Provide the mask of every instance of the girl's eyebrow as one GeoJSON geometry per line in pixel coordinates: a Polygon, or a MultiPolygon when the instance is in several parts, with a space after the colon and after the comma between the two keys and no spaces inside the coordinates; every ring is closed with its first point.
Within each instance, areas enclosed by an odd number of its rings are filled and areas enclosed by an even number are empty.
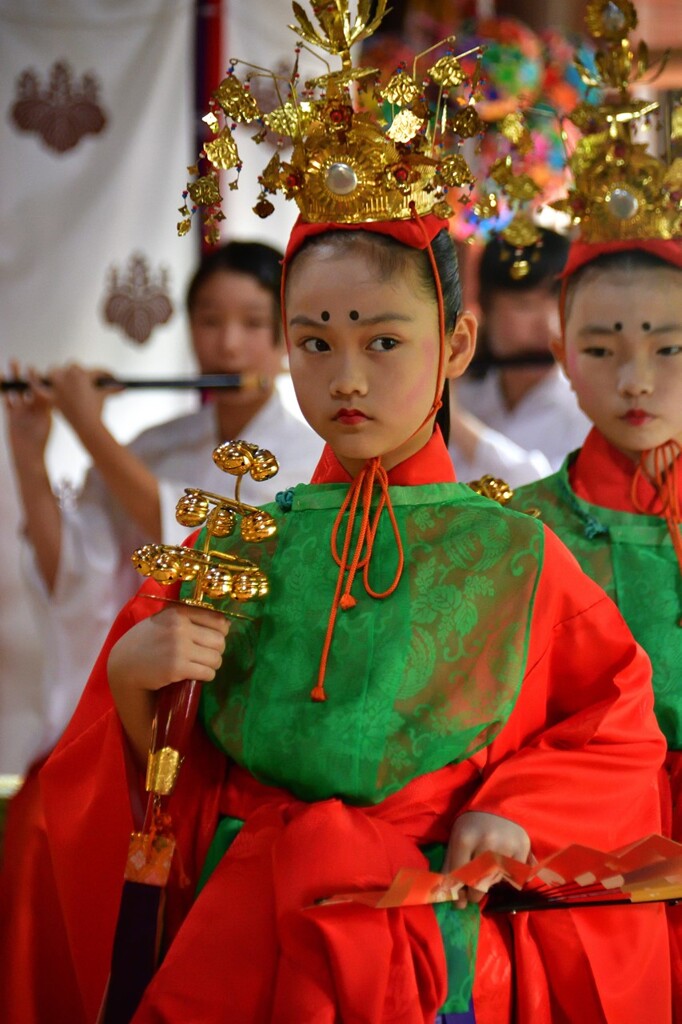
{"type": "MultiPolygon", "coordinates": [[[[369,316],[361,317],[352,321],[356,325],[374,325],[387,322],[395,321],[404,322],[412,322],[413,318],[407,314],[388,311],[369,316]]],[[[323,326],[322,321],[307,316],[303,314],[300,314],[291,318],[289,322],[290,326],[305,326],[310,327],[323,326]]],[[[329,326],[328,321],[326,326],[329,326]]]]}
{"type": "Polygon", "coordinates": [[[617,333],[613,326],[594,324],[587,324],[578,331],[578,336],[598,336],[606,334],[613,334],[617,333]]]}
{"type": "Polygon", "coordinates": [[[666,324],[656,327],[652,327],[647,333],[650,335],[654,335],[668,333],[672,333],[682,331],[682,324],[673,322],[672,323],[666,324]]]}

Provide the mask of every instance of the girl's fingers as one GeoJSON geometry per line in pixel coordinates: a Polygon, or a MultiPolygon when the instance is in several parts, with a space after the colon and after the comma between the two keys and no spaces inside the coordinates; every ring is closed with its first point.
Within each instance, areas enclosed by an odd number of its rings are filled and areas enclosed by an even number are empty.
{"type": "Polygon", "coordinates": [[[200,626],[204,626],[214,631],[226,636],[230,627],[230,622],[226,617],[219,613],[210,609],[197,608],[188,604],[180,610],[186,613],[189,620],[200,626]]]}
{"type": "Polygon", "coordinates": [[[222,662],[227,634],[229,630],[229,623],[221,614],[205,609],[197,609],[190,606],[181,606],[165,610],[168,617],[164,624],[167,628],[165,639],[171,672],[178,678],[191,677],[207,682],[213,679],[222,662]]]}

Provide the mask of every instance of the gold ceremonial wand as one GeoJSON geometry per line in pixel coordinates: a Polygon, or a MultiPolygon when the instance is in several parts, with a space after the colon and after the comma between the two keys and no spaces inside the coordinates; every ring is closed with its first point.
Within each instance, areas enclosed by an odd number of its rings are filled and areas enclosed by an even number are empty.
{"type": "MultiPolygon", "coordinates": [[[[202,684],[195,680],[184,680],[164,688],[159,696],[153,725],[145,786],[149,796],[143,829],[131,835],[105,1005],[100,1019],[103,1024],[128,1024],[157,966],[161,897],[168,880],[175,844],[167,803],[173,791],[195,721],[202,684]]],[[[237,527],[246,542],[260,543],[276,533],[276,522],[269,513],[239,501],[241,480],[247,473],[256,481],[268,480],[278,472],[278,462],[270,452],[243,441],[228,441],[213,450],[213,460],[224,472],[237,477],[234,499],[187,487],[176,508],[176,521],[192,529],[205,524],[205,534],[200,548],[157,544],[146,545],[133,552],[132,561],[138,571],[162,584],[194,583],[191,597],[177,599],[179,603],[214,608],[210,601],[232,599],[238,604],[267,596],[269,587],[266,575],[250,560],[214,549],[213,540],[231,535],[237,527]]],[[[219,609],[220,613],[233,617],[246,617],[242,611],[219,609]]]]}

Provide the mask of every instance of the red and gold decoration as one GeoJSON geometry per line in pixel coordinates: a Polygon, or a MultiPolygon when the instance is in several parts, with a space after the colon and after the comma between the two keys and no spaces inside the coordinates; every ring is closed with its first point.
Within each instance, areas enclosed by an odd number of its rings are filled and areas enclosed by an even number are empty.
{"type": "Polygon", "coordinates": [[[214,136],[200,154],[211,168],[188,185],[178,232],[188,232],[193,211],[201,207],[209,238],[217,238],[222,213],[219,171],[235,171],[228,187],[237,188],[241,162],[233,131],[237,124],[254,124],[256,143],[275,133],[281,144],[260,175],[261,192],[254,210],[262,218],[274,211],[272,197],[279,193],[295,201],[304,220],[314,222],[358,223],[410,218],[413,210],[420,215],[434,213],[446,219],[452,217],[451,189],[466,201],[474,180],[464,153],[465,141],[478,139],[485,126],[476,109],[480,51],[459,52],[454,35],[443,41],[438,59],[427,62],[435,47],[415,56],[410,67],[402,64],[381,84],[378,69],[354,66],[350,49],[373,34],[386,12],[386,0],[379,0],[372,15],[369,0],[360,2],[356,16],[351,16],[347,0],[311,3],[316,25],[297,2],[292,5],[296,23],[291,27],[300,39],[292,75],[286,77],[235,59],[213,97],[212,111],[204,118],[214,136]],[[335,70],[317,53],[326,72],[299,87],[297,66],[300,49],[319,51],[340,59],[340,69],[335,70]],[[278,95],[278,105],[268,113],[261,109],[257,97],[263,91],[250,86],[266,77],[278,95]],[[474,55],[472,72],[465,71],[461,60],[474,55]],[[246,70],[242,80],[236,73],[240,66],[246,70]]]}
{"type": "MultiPolygon", "coordinates": [[[[182,604],[213,607],[212,601],[231,599],[239,604],[268,594],[268,582],[262,571],[252,562],[212,548],[212,539],[230,536],[238,527],[243,540],[249,543],[259,543],[276,533],[276,522],[268,512],[240,501],[239,492],[242,479],[247,474],[257,481],[269,480],[278,470],[278,462],[271,452],[239,439],[223,443],[214,450],[213,460],[221,470],[236,477],[235,495],[233,499],[194,488],[186,488],[176,507],[176,520],[189,529],[206,526],[202,548],[190,548],[180,545],[147,544],[136,550],[131,558],[138,572],[166,586],[176,583],[194,583],[193,596],[182,598],[182,604]]],[[[233,610],[227,614],[240,615],[233,610]]]]}
{"type": "Polygon", "coordinates": [[[503,882],[508,886],[488,904],[488,910],[499,911],[564,909],[577,906],[594,906],[679,900],[682,896],[682,845],[659,835],[651,835],[623,849],[606,852],[575,844],[554,853],[540,862],[530,865],[506,856],[488,851],[476,857],[459,869],[445,874],[414,869],[400,870],[387,890],[348,893],[330,897],[326,903],[354,902],[377,908],[430,904],[456,900],[464,886],[486,891],[491,885],[503,882]]]}
{"type": "MultiPolygon", "coordinates": [[[[155,969],[159,950],[158,922],[163,890],[168,883],[176,842],[167,802],[173,793],[196,718],[201,687],[199,681],[186,679],[164,688],[158,698],[148,758],[145,788],[149,795],[143,827],[131,834],[124,874],[124,884],[112,956],[109,990],[103,1015],[103,1024],[119,1024],[129,1020],[155,969]]],[[[220,469],[237,478],[234,499],[188,487],[176,506],[176,520],[187,528],[206,526],[202,548],[167,545],[146,545],[133,553],[132,560],[138,572],[164,585],[193,583],[191,595],[174,600],[191,606],[213,608],[212,600],[221,600],[220,615],[248,617],[235,609],[247,601],[267,596],[269,580],[253,562],[212,550],[213,538],[229,536],[238,526],[244,541],[259,543],[276,533],[275,520],[265,511],[239,501],[240,482],[247,473],[255,480],[269,480],[280,469],[273,454],[248,442],[237,440],[223,443],[213,451],[213,460],[220,469]],[[226,599],[232,599],[234,606],[225,606],[226,599]]]]}
{"type": "Polygon", "coordinates": [[[682,234],[682,157],[668,161],[653,154],[637,136],[656,124],[657,102],[632,95],[632,86],[648,73],[655,74],[645,42],[633,45],[629,37],[637,26],[637,13],[630,0],[591,0],[586,9],[586,26],[597,47],[594,72],[577,63],[583,81],[591,88],[599,89],[604,98],[598,102],[583,101],[569,117],[582,134],[568,161],[574,183],[566,198],[550,203],[552,207],[568,215],[579,228],[582,242],[627,241],[637,239],[672,239],[682,234]]]}
{"type": "MultiPolygon", "coordinates": [[[[280,468],[272,453],[242,440],[224,442],[213,451],[213,460],[220,469],[236,478],[234,499],[188,487],[176,506],[176,520],[188,528],[206,527],[202,548],[148,543],[132,554],[133,565],[140,574],[166,586],[176,583],[193,583],[192,595],[180,598],[180,603],[192,606],[213,608],[212,600],[220,600],[222,614],[243,617],[234,607],[226,610],[222,602],[231,598],[237,605],[268,595],[268,581],[264,573],[251,561],[214,550],[211,541],[232,534],[238,526],[245,542],[260,543],[276,533],[275,520],[265,511],[239,501],[240,480],[248,473],[256,482],[271,479],[280,468]]],[[[167,878],[173,844],[160,798],[172,794],[184,751],[166,742],[159,745],[157,734],[159,721],[165,729],[174,728],[180,713],[179,706],[169,718],[162,707],[166,694],[165,690],[159,701],[148,765],[146,789],[152,795],[144,831],[132,835],[126,878],[162,886],[167,878]]],[[[169,689],[177,692],[170,699],[178,704],[178,691],[192,696],[194,718],[199,689],[195,681],[185,681],[169,689]]],[[[182,728],[183,741],[189,730],[182,728]]]]}

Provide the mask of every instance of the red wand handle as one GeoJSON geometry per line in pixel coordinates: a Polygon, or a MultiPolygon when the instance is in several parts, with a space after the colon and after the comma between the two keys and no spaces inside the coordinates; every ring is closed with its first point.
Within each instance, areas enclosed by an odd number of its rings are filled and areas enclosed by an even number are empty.
{"type": "Polygon", "coordinates": [[[146,787],[149,795],[142,831],[132,833],[124,876],[124,884],[114,942],[109,987],[101,1019],[104,1024],[129,1024],[157,966],[160,935],[159,924],[163,890],[168,881],[175,844],[170,818],[165,806],[173,790],[183,760],[188,750],[191,732],[197,715],[201,686],[197,680],[183,680],[164,688],[159,694],[148,759],[146,787]]]}
{"type": "Polygon", "coordinates": [[[163,688],[160,693],[158,699],[154,737],[151,748],[152,752],[163,747],[169,747],[178,751],[181,757],[186,756],[190,735],[196,719],[202,684],[195,680],[186,679],[163,688]]]}
{"type": "Polygon", "coordinates": [[[164,688],[159,695],[153,728],[147,767],[146,788],[150,795],[143,831],[147,834],[154,818],[159,824],[159,815],[166,798],[173,792],[180,768],[188,749],[191,733],[196,720],[202,684],[195,680],[185,679],[164,688]]]}

